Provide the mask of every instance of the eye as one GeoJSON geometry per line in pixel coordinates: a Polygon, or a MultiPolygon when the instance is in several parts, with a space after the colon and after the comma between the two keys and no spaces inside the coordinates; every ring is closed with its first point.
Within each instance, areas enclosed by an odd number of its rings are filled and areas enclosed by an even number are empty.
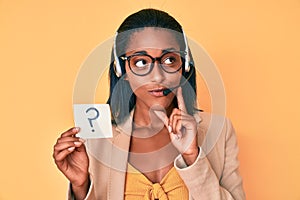
{"type": "Polygon", "coordinates": [[[147,66],[148,64],[147,60],[143,59],[139,59],[141,60],[137,60],[134,65],[139,68],[143,68],[147,66]]]}
{"type": "Polygon", "coordinates": [[[163,63],[167,65],[171,65],[175,63],[176,62],[176,58],[171,56],[166,58],[165,58],[163,62],[163,63]]]}

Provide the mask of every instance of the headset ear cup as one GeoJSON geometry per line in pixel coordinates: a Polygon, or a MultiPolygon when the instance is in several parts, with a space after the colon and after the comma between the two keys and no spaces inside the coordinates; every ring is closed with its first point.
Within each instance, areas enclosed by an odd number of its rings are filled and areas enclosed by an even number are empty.
{"type": "Polygon", "coordinates": [[[118,32],[116,32],[114,40],[114,46],[113,50],[114,56],[114,70],[117,77],[120,78],[122,76],[122,72],[121,67],[119,61],[119,59],[117,55],[116,45],[117,35],[118,37],[118,32]]]}
{"type": "Polygon", "coordinates": [[[189,72],[190,70],[190,65],[186,65],[188,66],[185,66],[185,72],[189,72]]]}
{"type": "Polygon", "coordinates": [[[190,71],[191,61],[190,63],[190,58],[188,54],[188,51],[187,54],[185,57],[185,72],[189,72],[190,71]]]}
{"type": "Polygon", "coordinates": [[[118,63],[115,59],[113,66],[114,64],[114,71],[117,77],[120,78],[122,76],[122,72],[120,71],[121,69],[119,64],[118,66],[118,63]]]}
{"type": "Polygon", "coordinates": [[[183,29],[182,31],[183,37],[184,38],[185,48],[185,72],[189,72],[190,70],[190,59],[189,50],[188,41],[185,33],[183,29]]]}

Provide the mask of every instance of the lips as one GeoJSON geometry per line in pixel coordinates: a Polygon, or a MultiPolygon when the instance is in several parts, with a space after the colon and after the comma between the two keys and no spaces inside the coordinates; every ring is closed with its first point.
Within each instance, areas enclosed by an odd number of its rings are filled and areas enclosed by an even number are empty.
{"type": "Polygon", "coordinates": [[[157,88],[149,90],[147,91],[151,94],[150,95],[157,97],[163,97],[164,96],[163,91],[167,89],[168,88],[162,87],[161,88],[157,88]]]}

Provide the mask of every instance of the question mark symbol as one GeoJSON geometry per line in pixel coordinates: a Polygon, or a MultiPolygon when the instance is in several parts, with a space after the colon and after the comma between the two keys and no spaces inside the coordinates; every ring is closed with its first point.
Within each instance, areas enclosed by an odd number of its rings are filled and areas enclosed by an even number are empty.
{"type": "MultiPolygon", "coordinates": [[[[91,111],[92,110],[96,112],[96,116],[92,118],[88,118],[89,122],[91,127],[93,128],[93,124],[92,121],[97,119],[99,116],[100,115],[98,110],[96,108],[92,107],[91,107],[87,109],[86,112],[87,113],[91,111]]],[[[94,132],[96,130],[93,129],[90,131],[94,132]]]]}

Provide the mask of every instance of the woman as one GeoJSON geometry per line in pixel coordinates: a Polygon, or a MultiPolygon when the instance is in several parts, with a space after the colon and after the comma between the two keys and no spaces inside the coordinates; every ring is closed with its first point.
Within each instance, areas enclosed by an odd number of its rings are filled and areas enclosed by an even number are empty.
{"type": "Polygon", "coordinates": [[[221,131],[217,130],[211,120],[212,116],[196,109],[196,75],[192,57],[188,47],[185,35],[180,24],[172,17],[165,12],[153,9],[144,9],[127,17],[118,29],[112,54],[112,63],[110,67],[110,96],[108,101],[110,105],[114,121],[113,126],[113,138],[92,140],[87,142],[75,136],[81,129],[72,128],[62,134],[55,145],[53,155],[57,166],[70,182],[69,199],[164,199],[245,199],[242,184],[242,180],[238,172],[239,163],[237,159],[238,150],[234,131],[230,122],[222,117],[217,117],[219,122],[223,122],[221,131]],[[218,135],[212,148],[207,148],[207,142],[211,132],[218,135]]]}

